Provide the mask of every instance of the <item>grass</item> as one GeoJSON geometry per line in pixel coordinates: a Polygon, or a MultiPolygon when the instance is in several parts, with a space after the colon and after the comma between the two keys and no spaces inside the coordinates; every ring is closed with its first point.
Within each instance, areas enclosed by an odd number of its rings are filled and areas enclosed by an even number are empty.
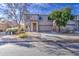
{"type": "Polygon", "coordinates": [[[20,33],[15,36],[18,38],[27,38],[28,34],[25,32],[21,33],[20,33]]]}

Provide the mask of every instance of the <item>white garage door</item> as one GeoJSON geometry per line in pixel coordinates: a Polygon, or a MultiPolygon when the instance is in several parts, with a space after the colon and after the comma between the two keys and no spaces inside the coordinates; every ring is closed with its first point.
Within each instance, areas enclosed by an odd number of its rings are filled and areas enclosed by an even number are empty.
{"type": "Polygon", "coordinates": [[[47,32],[51,32],[52,30],[52,26],[41,25],[40,27],[39,25],[39,31],[41,31],[44,32],[42,31],[47,32]]]}

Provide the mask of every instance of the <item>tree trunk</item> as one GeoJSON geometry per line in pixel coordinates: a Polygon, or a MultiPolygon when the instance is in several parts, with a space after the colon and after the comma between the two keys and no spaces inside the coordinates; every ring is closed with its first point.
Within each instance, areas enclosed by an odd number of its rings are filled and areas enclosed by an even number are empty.
{"type": "Polygon", "coordinates": [[[53,31],[56,32],[57,31],[56,28],[57,26],[55,20],[53,22],[53,31]]]}

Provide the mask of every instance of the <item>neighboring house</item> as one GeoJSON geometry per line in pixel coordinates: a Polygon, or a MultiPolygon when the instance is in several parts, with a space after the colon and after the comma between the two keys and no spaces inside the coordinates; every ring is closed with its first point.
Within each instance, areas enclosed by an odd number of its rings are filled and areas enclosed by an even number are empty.
{"type": "Polygon", "coordinates": [[[5,23],[0,22],[0,32],[2,32],[6,30],[7,26],[5,23]]]}
{"type": "Polygon", "coordinates": [[[79,31],[79,15],[75,15],[75,18],[73,20],[69,21],[68,22],[65,28],[63,29],[70,30],[79,31]]]}
{"type": "Polygon", "coordinates": [[[16,21],[12,20],[5,20],[1,22],[5,23],[9,28],[13,27],[16,27],[18,24],[17,25],[16,21]]]}
{"type": "Polygon", "coordinates": [[[14,21],[3,20],[1,21],[0,22],[0,32],[6,31],[7,28],[9,28],[17,26],[17,23],[14,21]]]}
{"type": "MultiPolygon", "coordinates": [[[[44,15],[36,14],[24,14],[24,22],[26,26],[26,31],[37,32],[49,32],[53,31],[54,26],[53,28],[53,22],[49,20],[48,19],[48,15],[44,15]]],[[[74,19],[71,21],[69,21],[67,25],[65,25],[67,26],[63,28],[66,30],[69,30],[67,29],[72,30],[79,31],[79,15],[76,15],[74,19]]]]}

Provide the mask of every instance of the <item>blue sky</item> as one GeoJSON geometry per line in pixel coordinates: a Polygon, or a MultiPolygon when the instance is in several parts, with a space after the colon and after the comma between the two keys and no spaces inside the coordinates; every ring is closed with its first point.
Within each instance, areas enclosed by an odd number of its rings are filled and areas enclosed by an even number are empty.
{"type": "Polygon", "coordinates": [[[36,3],[34,4],[30,4],[30,6],[28,6],[28,11],[29,9],[30,13],[41,14],[49,14],[51,11],[60,9],[66,7],[70,7],[72,10],[72,14],[77,15],[79,14],[79,4],[77,3],[36,3]]]}
{"type": "MultiPolygon", "coordinates": [[[[79,15],[79,4],[77,3],[30,3],[28,7],[27,6],[28,11],[32,14],[48,14],[52,12],[50,11],[57,10],[58,10],[65,7],[70,7],[72,10],[72,14],[77,15],[79,15]]],[[[0,11],[2,7],[3,8],[5,9],[6,8],[5,4],[0,4],[0,11]]],[[[0,12],[0,16],[5,16],[1,14],[1,10],[0,12]]]]}

